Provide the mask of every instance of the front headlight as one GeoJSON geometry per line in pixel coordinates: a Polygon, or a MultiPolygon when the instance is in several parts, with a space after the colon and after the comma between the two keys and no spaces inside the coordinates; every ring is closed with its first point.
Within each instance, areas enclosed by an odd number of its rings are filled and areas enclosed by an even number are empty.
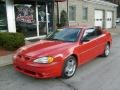
{"type": "Polygon", "coordinates": [[[47,57],[42,57],[35,60],[33,62],[37,63],[41,63],[45,64],[52,63],[54,59],[53,57],[49,56],[47,57]]]}

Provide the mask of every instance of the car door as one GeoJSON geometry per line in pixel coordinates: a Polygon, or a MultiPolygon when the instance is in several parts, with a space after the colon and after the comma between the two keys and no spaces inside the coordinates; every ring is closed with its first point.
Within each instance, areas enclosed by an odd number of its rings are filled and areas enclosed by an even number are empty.
{"type": "Polygon", "coordinates": [[[83,35],[81,39],[81,43],[79,47],[79,53],[80,63],[83,64],[94,58],[98,55],[97,48],[98,41],[97,43],[98,36],[97,38],[96,33],[96,32],[94,28],[90,28],[85,30],[83,35]]]}
{"type": "Polygon", "coordinates": [[[96,50],[97,50],[97,54],[100,55],[103,53],[106,43],[106,37],[105,39],[106,35],[106,34],[102,32],[101,28],[95,28],[96,33],[96,37],[97,41],[96,40],[97,45],[96,50]]]}

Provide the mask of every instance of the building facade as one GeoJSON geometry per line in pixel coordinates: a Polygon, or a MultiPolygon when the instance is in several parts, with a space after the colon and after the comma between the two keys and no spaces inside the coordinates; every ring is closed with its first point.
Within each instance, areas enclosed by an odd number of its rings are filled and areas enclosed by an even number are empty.
{"type": "Polygon", "coordinates": [[[65,2],[59,2],[59,13],[60,15],[63,10],[67,12],[68,12],[68,21],[70,26],[76,25],[93,26],[100,26],[106,28],[111,28],[116,27],[116,22],[115,24],[117,13],[117,5],[112,3],[101,0],[68,0],[68,2],[67,1],[65,2]],[[67,2],[68,4],[68,5],[66,8],[67,2]]]}
{"type": "MultiPolygon", "coordinates": [[[[55,30],[57,21],[57,16],[59,19],[61,15],[60,15],[63,10],[67,13],[68,20],[68,24],[71,26],[81,25],[94,26],[99,26],[109,28],[115,27],[116,25],[115,21],[116,19],[116,10],[117,6],[118,5],[107,2],[99,0],[0,0],[0,32],[18,32],[23,33],[26,37],[26,39],[33,39],[44,36],[45,35],[55,30]]],[[[60,24],[60,19],[59,22],[60,24]]]]}

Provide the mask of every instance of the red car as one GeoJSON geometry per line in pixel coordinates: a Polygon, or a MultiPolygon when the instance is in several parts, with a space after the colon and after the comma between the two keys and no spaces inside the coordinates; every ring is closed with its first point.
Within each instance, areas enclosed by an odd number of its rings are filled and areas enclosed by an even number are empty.
{"type": "Polygon", "coordinates": [[[65,28],[59,32],[57,31],[48,36],[45,40],[41,40],[33,44],[25,46],[20,48],[14,56],[14,68],[18,71],[20,72],[36,78],[51,78],[56,77],[69,78],[73,76],[78,66],[83,64],[91,60],[96,57],[101,55],[106,57],[108,56],[110,52],[110,48],[112,41],[111,34],[105,30],[100,29],[102,28],[96,27],[92,27],[88,28],[82,27],[67,27],[69,28],[65,28]]]}

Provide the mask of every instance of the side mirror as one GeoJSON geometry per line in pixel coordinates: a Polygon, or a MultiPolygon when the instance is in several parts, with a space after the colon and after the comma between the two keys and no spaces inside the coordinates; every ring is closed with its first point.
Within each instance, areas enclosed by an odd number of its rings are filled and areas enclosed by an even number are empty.
{"type": "Polygon", "coordinates": [[[87,42],[91,40],[88,38],[82,38],[81,42],[87,42]]]}

